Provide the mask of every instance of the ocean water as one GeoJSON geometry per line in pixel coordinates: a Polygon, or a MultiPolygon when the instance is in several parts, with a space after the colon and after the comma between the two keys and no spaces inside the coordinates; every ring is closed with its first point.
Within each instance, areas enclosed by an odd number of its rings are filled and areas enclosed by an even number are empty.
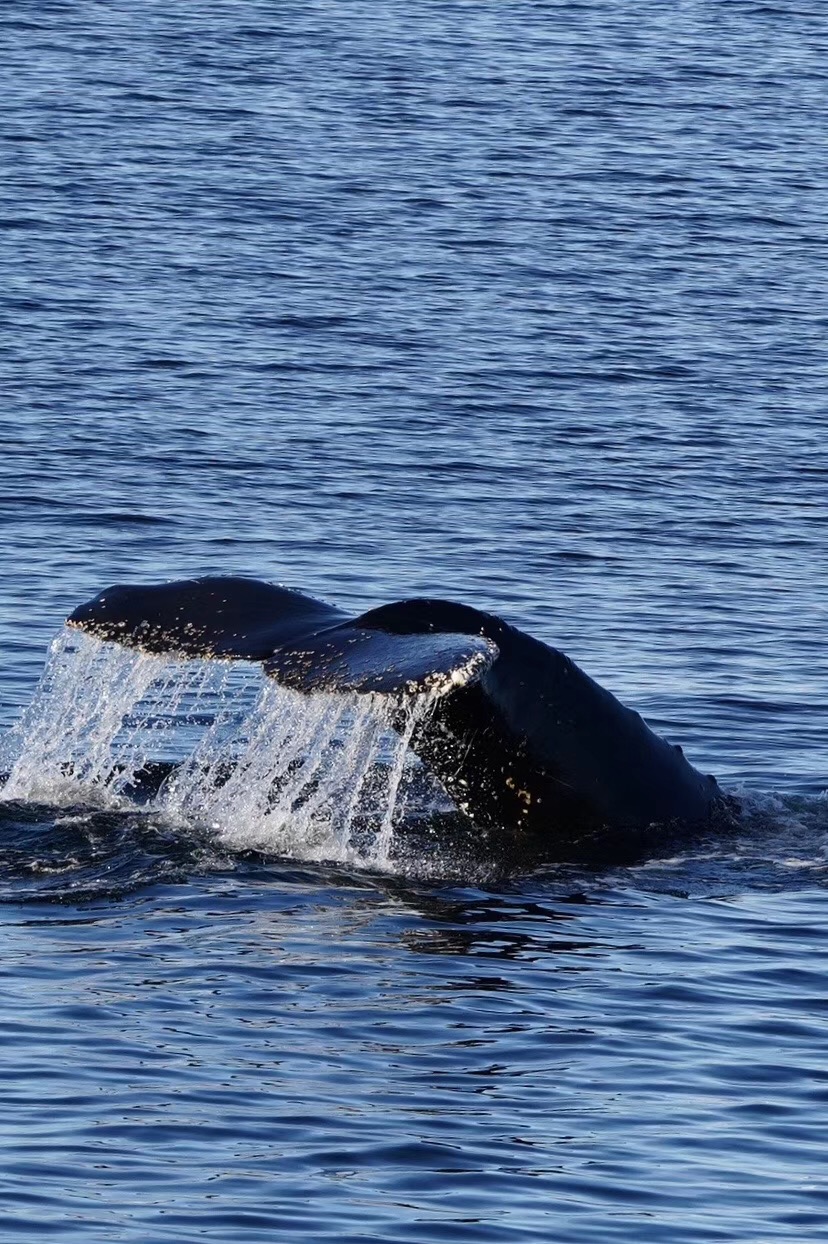
{"type": "Polygon", "coordinates": [[[69,1244],[300,1240],[422,1244],[629,1241],[680,1244],[828,1241],[828,968],[828,786],[826,293],[828,20],[817,3],[590,0],[206,0],[198,5],[120,0],[10,0],[0,10],[0,232],[0,719],[5,785],[0,802],[0,1227],[3,1241],[64,1240],[69,1244]],[[560,865],[494,873],[443,834],[449,815],[374,706],[295,702],[244,668],[140,659],[65,638],[63,618],[105,585],[235,572],[287,583],[354,610],[415,594],[449,597],[498,613],[569,654],[743,801],[738,829],[610,870],[560,865]],[[194,755],[162,798],[135,785],[135,768],[166,764],[194,755]],[[245,783],[219,776],[229,747],[252,757],[245,783]]]}

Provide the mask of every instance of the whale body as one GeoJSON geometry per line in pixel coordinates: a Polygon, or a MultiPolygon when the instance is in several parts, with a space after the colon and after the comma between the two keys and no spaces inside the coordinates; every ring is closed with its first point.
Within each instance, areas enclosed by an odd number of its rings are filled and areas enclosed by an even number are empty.
{"type": "Polygon", "coordinates": [[[473,824],[525,847],[536,844],[564,859],[572,845],[599,834],[632,835],[653,826],[703,827],[727,810],[730,802],[713,777],[698,773],[679,748],[655,734],[637,713],[623,705],[560,651],[524,633],[497,616],[446,600],[412,599],[388,604],[354,617],[298,591],[249,578],[220,575],[159,584],[112,586],[75,610],[66,622],[103,640],[157,654],[260,662],[267,676],[300,693],[382,694],[402,700],[429,691],[434,703],[411,737],[410,746],[473,824]]]}

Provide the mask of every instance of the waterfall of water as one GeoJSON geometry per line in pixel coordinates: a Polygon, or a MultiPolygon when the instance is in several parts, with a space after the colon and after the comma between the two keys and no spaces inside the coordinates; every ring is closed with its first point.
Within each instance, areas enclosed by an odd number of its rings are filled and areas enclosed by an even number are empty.
{"type": "Polygon", "coordinates": [[[434,693],[409,698],[403,706],[381,695],[320,694],[308,697],[283,689],[264,677],[259,667],[230,662],[170,659],[106,644],[76,631],[64,631],[53,641],[44,673],[32,702],[5,744],[12,764],[0,797],[69,805],[81,803],[118,807],[129,806],[137,776],[149,762],[165,760],[175,767],[148,807],[172,821],[209,827],[229,845],[317,859],[390,867],[396,823],[403,812],[418,763],[408,747],[415,729],[433,707],[434,693]]]}

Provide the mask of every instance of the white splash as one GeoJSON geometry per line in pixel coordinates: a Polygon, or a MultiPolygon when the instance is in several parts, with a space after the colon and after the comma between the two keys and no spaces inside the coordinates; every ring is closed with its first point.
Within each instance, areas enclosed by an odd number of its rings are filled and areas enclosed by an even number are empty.
{"type": "Polygon", "coordinates": [[[176,766],[148,806],[173,822],[211,828],[228,846],[391,869],[395,825],[404,813],[411,780],[419,766],[408,745],[439,696],[436,690],[408,698],[403,706],[382,695],[319,694],[309,697],[278,687],[255,666],[232,662],[181,660],[145,654],[99,641],[77,631],[64,631],[53,642],[44,674],[32,702],[8,740],[14,761],[0,798],[34,800],[65,806],[81,803],[117,807],[130,806],[136,777],[149,762],[168,761],[176,766]]]}
{"type": "Polygon", "coordinates": [[[99,802],[111,803],[141,763],[144,749],[138,739],[139,724],[149,728],[152,719],[132,716],[132,711],[156,681],[163,678],[166,662],[102,644],[83,635],[63,631],[50,646],[48,661],[33,699],[6,744],[6,751],[12,745],[15,759],[2,793],[4,799],[42,799],[57,804],[77,801],[80,787],[93,788],[99,802]]]}

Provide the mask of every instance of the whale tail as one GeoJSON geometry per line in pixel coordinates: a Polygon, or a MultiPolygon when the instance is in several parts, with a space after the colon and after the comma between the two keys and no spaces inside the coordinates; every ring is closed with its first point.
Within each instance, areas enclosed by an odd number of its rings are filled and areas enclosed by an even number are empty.
{"type": "MultiPolygon", "coordinates": [[[[100,639],[149,652],[183,657],[243,660],[262,663],[266,673],[281,684],[301,692],[414,693],[428,690],[439,694],[476,680],[498,655],[495,643],[468,628],[468,618],[456,633],[431,626],[392,630],[386,623],[396,615],[407,617],[405,605],[385,607],[356,618],[298,591],[248,578],[227,576],[198,578],[155,585],[116,585],[75,609],[66,622],[100,639]]],[[[455,607],[470,616],[477,611],[455,607]]]]}
{"type": "Polygon", "coordinates": [[[678,749],[654,734],[639,716],[598,685],[561,652],[525,634],[493,615],[444,600],[409,600],[389,604],[355,617],[297,591],[242,577],[207,577],[151,586],[123,585],[109,588],[73,612],[67,623],[107,641],[156,653],[260,662],[267,676],[299,692],[380,693],[399,696],[431,691],[435,704],[410,741],[412,749],[437,776],[459,807],[480,827],[509,833],[513,839],[558,842],[564,854],[575,840],[608,829],[639,830],[655,823],[704,824],[726,801],[714,779],[700,775],[678,749]]]}

